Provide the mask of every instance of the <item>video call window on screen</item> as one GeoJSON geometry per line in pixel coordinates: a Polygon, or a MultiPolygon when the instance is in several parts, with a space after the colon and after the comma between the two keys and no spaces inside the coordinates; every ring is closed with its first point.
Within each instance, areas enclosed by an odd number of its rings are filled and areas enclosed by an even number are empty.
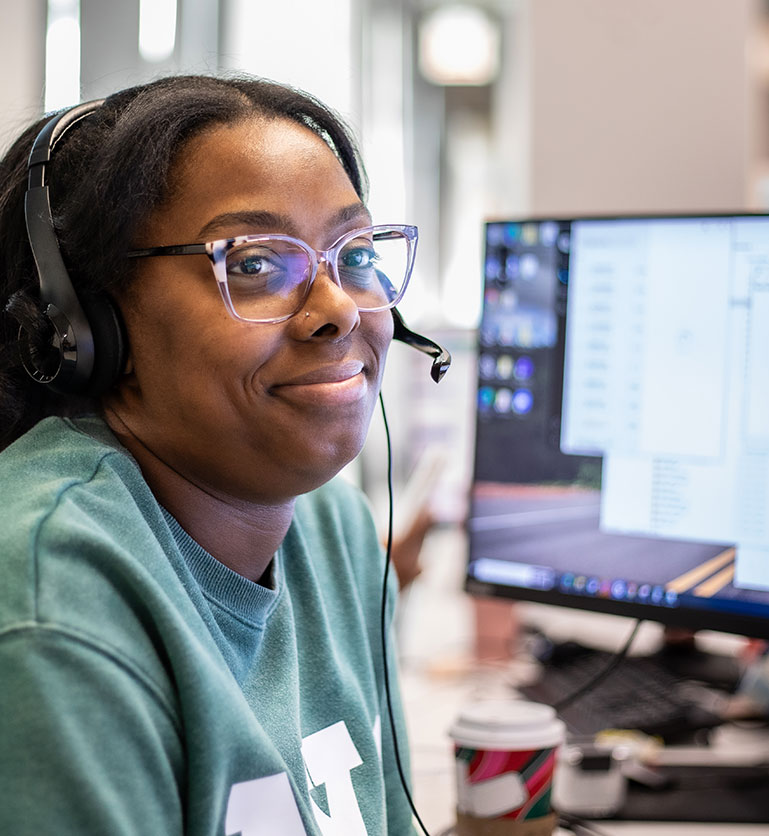
{"type": "Polygon", "coordinates": [[[544,219],[488,223],[486,229],[483,315],[479,331],[476,452],[469,531],[468,590],[662,620],[669,623],[769,636],[769,217],[760,215],[544,219]]]}

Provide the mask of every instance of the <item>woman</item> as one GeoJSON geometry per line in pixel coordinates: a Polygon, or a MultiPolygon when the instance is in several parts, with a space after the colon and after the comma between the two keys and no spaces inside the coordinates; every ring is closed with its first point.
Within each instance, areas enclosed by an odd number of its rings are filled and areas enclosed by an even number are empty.
{"type": "Polygon", "coordinates": [[[176,77],[120,92],[56,128],[26,159],[45,120],[31,127],[9,151],[0,170],[0,231],[2,235],[2,408],[5,451],[0,455],[0,793],[0,832],[76,834],[404,834],[412,832],[411,815],[398,776],[386,706],[378,617],[383,562],[367,507],[355,490],[331,478],[362,449],[394,327],[392,310],[408,280],[416,235],[413,227],[374,227],[365,205],[365,177],[353,144],[337,118],[304,94],[261,80],[176,77]],[[73,312],[49,278],[51,240],[45,240],[46,210],[34,208],[49,186],[55,241],[93,334],[94,356],[73,312]]]}

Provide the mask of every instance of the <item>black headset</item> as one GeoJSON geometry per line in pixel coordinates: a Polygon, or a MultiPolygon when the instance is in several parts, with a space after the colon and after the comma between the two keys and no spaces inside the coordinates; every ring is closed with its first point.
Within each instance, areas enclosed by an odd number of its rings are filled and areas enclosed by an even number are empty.
{"type": "Polygon", "coordinates": [[[78,105],[50,119],[35,138],[28,162],[28,185],[25,197],[25,216],[28,237],[38,277],[42,310],[51,330],[50,347],[42,354],[32,348],[29,335],[22,329],[20,333],[20,348],[23,365],[30,376],[37,382],[50,385],[57,392],[95,395],[107,391],[122,371],[126,357],[124,332],[120,316],[107,295],[78,296],[63,261],[53,222],[47,176],[52,153],[67,130],[100,107],[103,99],[78,105]]]}
{"type": "MultiPolygon", "coordinates": [[[[78,296],[63,261],[53,222],[46,170],[56,146],[68,129],[103,105],[103,99],[81,104],[51,118],[36,136],[28,161],[28,184],[25,200],[25,215],[27,232],[38,276],[41,307],[51,331],[50,343],[43,353],[33,348],[30,336],[23,325],[20,330],[20,352],[25,371],[37,382],[49,385],[57,392],[96,395],[106,392],[119,377],[126,361],[126,342],[121,316],[107,295],[78,296]]],[[[432,357],[431,377],[438,383],[449,367],[452,358],[448,351],[429,339],[410,330],[394,307],[394,338],[432,357]]]]}

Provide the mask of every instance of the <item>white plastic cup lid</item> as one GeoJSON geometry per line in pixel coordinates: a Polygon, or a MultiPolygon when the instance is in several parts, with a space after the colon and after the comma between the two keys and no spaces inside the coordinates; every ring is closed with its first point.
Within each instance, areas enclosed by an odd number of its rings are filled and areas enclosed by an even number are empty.
{"type": "Polygon", "coordinates": [[[464,707],[448,733],[457,745],[471,748],[490,750],[533,750],[559,746],[565,739],[565,727],[563,722],[557,718],[555,710],[548,705],[521,700],[510,699],[477,701],[464,707]]]}

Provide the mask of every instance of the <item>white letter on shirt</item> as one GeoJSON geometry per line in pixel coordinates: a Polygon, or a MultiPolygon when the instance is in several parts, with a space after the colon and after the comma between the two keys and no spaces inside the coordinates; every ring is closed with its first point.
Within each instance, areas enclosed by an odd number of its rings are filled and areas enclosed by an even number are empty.
{"type": "Polygon", "coordinates": [[[235,784],[231,788],[226,815],[225,830],[227,836],[232,836],[239,833],[244,836],[306,836],[306,831],[302,822],[286,772],[235,784]]]}
{"type": "Polygon", "coordinates": [[[324,836],[368,836],[352,783],[351,770],[361,765],[362,761],[343,720],[342,720],[303,739],[302,752],[309,779],[314,786],[325,785],[330,816],[326,814],[313,802],[313,809],[317,823],[324,836]]]}

